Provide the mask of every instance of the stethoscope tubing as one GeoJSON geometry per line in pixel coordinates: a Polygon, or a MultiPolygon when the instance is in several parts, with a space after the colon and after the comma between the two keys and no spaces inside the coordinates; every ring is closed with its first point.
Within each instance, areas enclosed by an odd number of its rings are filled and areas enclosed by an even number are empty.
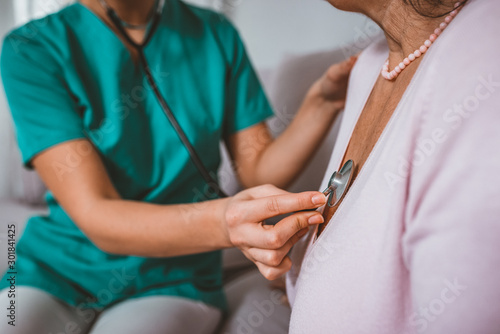
{"type": "Polygon", "coordinates": [[[157,10],[154,15],[152,24],[143,42],[139,44],[132,40],[128,33],[124,29],[120,20],[112,8],[107,8],[107,14],[124,39],[137,51],[140,63],[142,66],[147,80],[161,108],[184,146],[188,152],[191,159],[197,169],[209,187],[214,190],[219,197],[222,198],[229,197],[221,189],[216,179],[211,175],[193,146],[173,113],[166,100],[161,93],[155,80],[148,63],[144,51],[145,47],[151,39],[158,26],[161,16],[161,11],[157,10]]]}

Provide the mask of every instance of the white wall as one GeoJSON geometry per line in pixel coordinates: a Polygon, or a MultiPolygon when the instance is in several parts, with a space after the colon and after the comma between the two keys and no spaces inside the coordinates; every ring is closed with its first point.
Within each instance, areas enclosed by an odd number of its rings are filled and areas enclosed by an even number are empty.
{"type": "MultiPolygon", "coordinates": [[[[12,192],[10,180],[10,166],[7,162],[12,159],[13,135],[10,116],[7,110],[7,106],[2,84],[0,83],[0,197],[6,196],[7,194],[12,192]]],[[[11,28],[14,23],[13,20],[13,3],[9,1],[2,1],[0,4],[0,36],[3,37],[6,32],[11,28]]],[[[0,45],[0,53],[1,51],[1,43],[0,45]]]]}
{"type": "Polygon", "coordinates": [[[371,37],[380,32],[379,28],[375,24],[359,14],[343,12],[336,9],[325,1],[321,0],[184,0],[187,2],[225,12],[238,28],[245,42],[249,54],[257,68],[273,68],[288,54],[301,54],[345,47],[349,44],[354,42],[359,50],[363,49],[369,42],[371,37]]]}
{"type": "Polygon", "coordinates": [[[288,54],[299,54],[331,49],[344,45],[355,40],[361,32],[374,26],[367,27],[367,19],[358,14],[342,12],[334,8],[326,1],[318,0],[237,0],[239,4],[232,13],[232,19],[238,27],[246,43],[250,55],[256,67],[273,67],[279,63],[282,58],[288,54]]]}

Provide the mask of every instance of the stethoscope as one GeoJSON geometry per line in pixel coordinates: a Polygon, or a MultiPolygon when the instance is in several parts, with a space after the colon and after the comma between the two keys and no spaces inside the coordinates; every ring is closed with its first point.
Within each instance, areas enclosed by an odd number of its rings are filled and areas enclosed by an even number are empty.
{"type": "Polygon", "coordinates": [[[349,187],[352,181],[353,173],[355,166],[353,160],[348,160],[342,167],[339,171],[334,171],[328,183],[327,188],[323,192],[324,195],[328,197],[327,204],[329,207],[333,207],[339,204],[340,202],[346,194],[349,187]]]}
{"type": "MultiPolygon", "coordinates": [[[[187,150],[191,159],[207,184],[214,189],[218,196],[223,198],[228,196],[221,190],[217,180],[213,177],[205,166],[172,112],[166,100],[161,94],[151,71],[144,53],[144,49],[152,37],[158,26],[163,10],[165,0],[158,0],[154,11],[149,18],[151,21],[151,26],[145,37],[144,41],[139,44],[134,41],[125,30],[125,27],[136,29],[146,29],[148,24],[142,25],[133,25],[123,22],[112,8],[103,0],[99,0],[102,6],[115,27],[126,41],[137,51],[139,59],[144,71],[148,83],[157,99],[160,106],[183,144],[187,150]]],[[[328,197],[327,204],[332,207],[338,204],[345,194],[351,182],[354,165],[353,161],[349,159],[338,172],[334,172],[329,181],[328,186],[322,193],[328,197]]]]}

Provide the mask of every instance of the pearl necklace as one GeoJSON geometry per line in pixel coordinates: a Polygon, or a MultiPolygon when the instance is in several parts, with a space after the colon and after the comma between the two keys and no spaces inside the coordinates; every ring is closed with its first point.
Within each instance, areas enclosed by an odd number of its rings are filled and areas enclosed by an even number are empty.
{"type": "Polygon", "coordinates": [[[381,75],[386,79],[390,81],[396,79],[401,72],[416,59],[423,55],[434,42],[437,38],[444,30],[458,13],[458,9],[463,3],[457,2],[454,7],[455,9],[448,14],[443,22],[434,31],[424,43],[424,44],[412,53],[407,56],[404,60],[391,71],[389,73],[389,58],[385,63],[382,68],[381,75]]]}

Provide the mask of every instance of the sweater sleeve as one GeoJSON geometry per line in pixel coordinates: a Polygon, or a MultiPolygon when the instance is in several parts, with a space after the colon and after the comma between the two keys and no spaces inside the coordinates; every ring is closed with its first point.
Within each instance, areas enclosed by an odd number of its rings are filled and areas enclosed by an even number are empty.
{"type": "MultiPolygon", "coordinates": [[[[474,333],[489,334],[498,333],[500,326],[500,254],[498,246],[500,241],[500,185],[498,174],[500,170],[500,77],[488,70],[462,75],[463,81],[453,89],[437,90],[430,102],[415,151],[413,168],[409,182],[408,204],[405,235],[403,239],[404,260],[410,273],[413,310],[409,321],[419,333],[474,333]]],[[[443,83],[438,78],[436,85],[443,83]]]]}

